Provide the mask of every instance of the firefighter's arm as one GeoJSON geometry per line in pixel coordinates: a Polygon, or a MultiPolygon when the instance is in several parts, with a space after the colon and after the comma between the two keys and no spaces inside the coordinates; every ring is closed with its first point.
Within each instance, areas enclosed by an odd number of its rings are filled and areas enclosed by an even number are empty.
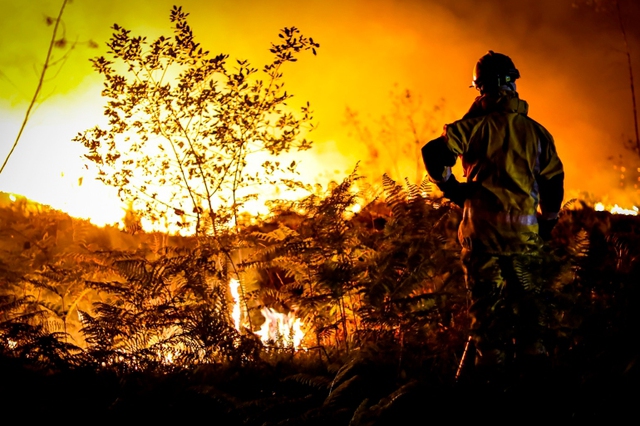
{"type": "Polygon", "coordinates": [[[564,195],[564,172],[562,163],[556,151],[552,136],[548,135],[548,138],[545,144],[541,146],[540,159],[541,170],[537,180],[539,188],[540,203],[539,232],[540,236],[545,240],[551,239],[551,232],[558,220],[558,215],[561,208],[564,195]]]}
{"type": "Polygon", "coordinates": [[[427,143],[422,149],[422,156],[430,181],[436,184],[446,197],[456,204],[462,207],[467,196],[466,183],[459,183],[455,177],[451,172],[451,168],[455,165],[458,155],[457,153],[453,151],[448,143],[446,128],[445,132],[442,136],[427,143]]]}
{"type": "Polygon", "coordinates": [[[427,143],[422,149],[422,156],[430,181],[439,185],[444,183],[452,176],[450,168],[454,166],[457,159],[457,155],[450,151],[447,145],[445,136],[444,135],[427,143]]]}

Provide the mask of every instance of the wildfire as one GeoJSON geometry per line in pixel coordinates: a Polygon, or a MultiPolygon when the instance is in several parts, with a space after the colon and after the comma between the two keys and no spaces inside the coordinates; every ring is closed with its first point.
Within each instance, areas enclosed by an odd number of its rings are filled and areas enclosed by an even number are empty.
{"type": "MultiPolygon", "coordinates": [[[[306,349],[302,344],[305,333],[304,334],[302,321],[296,317],[294,312],[290,312],[286,314],[280,313],[270,308],[265,307],[260,310],[265,319],[260,330],[255,332],[260,338],[264,345],[274,345],[279,347],[292,348],[296,350],[306,349]]],[[[231,315],[233,319],[236,330],[241,331],[241,300],[239,291],[240,283],[237,279],[231,279],[229,284],[230,292],[234,301],[231,315]]]]}
{"type": "Polygon", "coordinates": [[[608,211],[613,214],[632,215],[637,217],[639,210],[637,206],[633,206],[632,209],[626,209],[621,207],[617,204],[610,206],[605,206],[603,202],[599,202],[595,204],[594,209],[597,211],[608,211]]]}

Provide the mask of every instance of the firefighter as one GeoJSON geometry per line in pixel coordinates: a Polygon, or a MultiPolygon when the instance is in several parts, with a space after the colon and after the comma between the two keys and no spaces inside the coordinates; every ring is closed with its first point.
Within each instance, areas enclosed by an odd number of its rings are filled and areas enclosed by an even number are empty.
{"type": "Polygon", "coordinates": [[[446,198],[464,209],[457,236],[462,247],[461,258],[471,298],[471,334],[476,349],[475,366],[509,366],[517,357],[544,356],[545,350],[542,340],[542,319],[538,296],[536,269],[541,265],[540,251],[544,240],[551,239],[551,231],[556,223],[563,198],[564,172],[551,135],[543,126],[528,117],[528,103],[518,97],[515,81],[521,76],[509,56],[490,51],[476,63],[473,76],[473,85],[480,93],[462,119],[445,126],[442,136],[427,143],[422,149],[422,155],[430,180],[438,186],[446,198]],[[450,170],[461,159],[465,182],[459,182],[450,170]]]}

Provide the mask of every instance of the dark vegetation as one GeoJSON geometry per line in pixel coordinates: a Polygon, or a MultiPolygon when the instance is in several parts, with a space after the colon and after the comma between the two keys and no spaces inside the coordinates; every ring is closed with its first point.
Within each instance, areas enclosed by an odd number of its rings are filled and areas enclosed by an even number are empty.
{"type": "Polygon", "coordinates": [[[253,250],[241,270],[259,281],[247,304],[255,328],[260,321],[259,309],[265,303],[281,312],[293,309],[306,325],[305,351],[274,344],[264,345],[246,329],[239,333],[233,326],[228,285],[231,274],[215,246],[195,242],[193,238],[138,232],[134,236],[114,228],[98,229],[84,221],[21,200],[0,207],[0,276],[2,280],[0,331],[2,405],[7,409],[26,409],[46,417],[58,410],[116,419],[127,415],[161,419],[208,416],[223,424],[390,424],[415,415],[449,419],[500,415],[583,420],[597,416],[604,418],[630,412],[637,394],[638,378],[636,333],[640,322],[640,296],[638,292],[639,219],[595,211],[577,201],[564,211],[539,276],[545,283],[548,365],[541,369],[515,369],[505,382],[493,386],[455,377],[467,336],[467,296],[459,264],[454,231],[461,212],[455,206],[422,196],[419,187],[402,188],[389,179],[385,180],[386,201],[376,200],[355,215],[344,214],[353,201],[353,175],[323,197],[313,196],[295,203],[295,215],[283,205],[272,220],[243,230],[240,238],[253,250]]]}
{"type": "Polygon", "coordinates": [[[274,159],[264,162],[260,173],[246,173],[251,153],[263,150],[273,155],[310,146],[303,137],[312,115],[307,104],[297,116],[285,103],[291,97],[283,90],[281,66],[319,45],[290,27],[280,34],[281,44],[271,45],[274,61],[259,72],[243,60],[230,70],[224,54],[212,58],[196,44],[181,8],[173,8],[174,37],[162,37],[150,44],[117,25],[109,45],[111,58],[92,61],[105,80],[107,128],[96,127],[78,135],[103,181],[119,188],[122,197],[136,207],[125,219],[125,229],[101,228],[24,200],[0,199],[0,402],[5,413],[47,419],[61,416],[97,422],[137,419],[145,421],[204,420],[219,424],[274,425],[365,425],[406,424],[491,418],[513,422],[609,420],[632,413],[639,392],[637,334],[640,324],[639,264],[640,224],[637,218],[598,212],[578,200],[566,205],[537,275],[541,283],[547,356],[543,366],[517,363],[498,381],[480,381],[463,361],[468,334],[468,296],[460,266],[456,232],[461,211],[433,194],[428,183],[400,185],[385,175],[382,194],[371,195],[356,172],[322,192],[295,180],[295,163],[284,166],[274,159]],[[269,216],[247,221],[241,210],[260,185],[276,183],[307,191],[298,201],[271,200],[269,216]],[[262,326],[264,308],[300,318],[305,334],[301,349],[293,348],[286,335],[276,334],[266,345],[255,333],[262,326]],[[187,237],[142,231],[140,219],[163,221],[193,233],[187,237]],[[236,328],[231,313],[235,302],[230,291],[231,280],[238,280],[242,327],[236,328]],[[167,195],[157,187],[175,188],[167,195]]]}

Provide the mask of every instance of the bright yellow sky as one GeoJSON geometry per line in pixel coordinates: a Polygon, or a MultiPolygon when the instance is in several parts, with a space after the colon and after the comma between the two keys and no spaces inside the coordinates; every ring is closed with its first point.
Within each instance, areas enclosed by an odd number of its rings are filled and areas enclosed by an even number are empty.
{"type": "MultiPolygon", "coordinates": [[[[622,155],[628,169],[638,162],[634,154],[620,147],[633,133],[627,70],[615,19],[586,9],[571,9],[569,0],[523,1],[504,10],[502,1],[486,1],[481,9],[473,2],[436,0],[306,1],[202,1],[186,0],[179,3],[191,14],[189,21],[199,42],[213,53],[228,53],[231,59],[246,58],[259,68],[269,60],[269,45],[283,26],[295,26],[321,44],[317,57],[306,55],[285,69],[285,81],[296,102],[311,101],[319,127],[312,135],[316,148],[302,159],[308,181],[340,179],[362,160],[360,172],[375,181],[385,170],[415,177],[415,159],[395,160],[400,146],[412,141],[390,139],[374,162],[368,156],[369,150],[345,124],[345,108],[356,110],[364,123],[374,128],[381,115],[391,113],[390,91],[409,89],[421,98],[427,112],[444,97],[444,108],[430,117],[434,129],[463,115],[477,93],[468,87],[474,62],[489,49],[510,55],[523,75],[517,90],[530,104],[530,115],[551,130],[567,170],[567,187],[573,191],[584,190],[633,202],[634,192],[614,193],[609,189],[619,181],[610,158],[622,155]]],[[[88,58],[102,53],[114,22],[148,38],[170,33],[169,12],[176,0],[75,0],[68,5],[63,18],[67,39],[79,42],[59,73],[46,82],[42,94],[43,102],[34,113],[15,153],[0,178],[0,191],[15,192],[80,216],[92,216],[97,223],[116,222],[123,215],[114,191],[94,181],[82,162],[83,149],[70,141],[75,134],[102,122],[101,80],[91,70],[88,58]],[[101,48],[92,50],[82,42],[96,41],[101,48]]],[[[3,161],[16,135],[37,79],[52,29],[45,25],[45,17],[56,15],[61,2],[44,0],[0,0],[0,145],[0,155],[3,161]]],[[[639,52],[636,33],[630,32],[632,52],[639,52]]]]}

